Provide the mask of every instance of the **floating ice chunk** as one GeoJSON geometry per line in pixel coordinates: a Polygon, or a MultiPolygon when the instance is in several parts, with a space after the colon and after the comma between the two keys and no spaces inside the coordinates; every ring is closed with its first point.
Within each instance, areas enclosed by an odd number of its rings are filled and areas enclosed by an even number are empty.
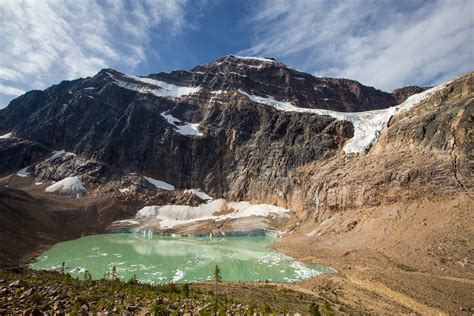
{"type": "Polygon", "coordinates": [[[184,278],[185,274],[185,272],[179,269],[177,269],[172,279],[172,282],[177,282],[182,279],[184,278]]]}
{"type": "Polygon", "coordinates": [[[80,180],[78,176],[74,176],[72,177],[68,177],[49,186],[45,190],[45,192],[53,193],[54,192],[58,193],[65,194],[78,198],[84,196],[87,191],[80,180]]]}
{"type": "Polygon", "coordinates": [[[71,270],[70,269],[70,273],[85,273],[86,269],[82,267],[77,267],[71,270]]]}
{"type": "Polygon", "coordinates": [[[198,123],[189,123],[183,122],[169,114],[167,114],[161,113],[161,116],[166,119],[169,123],[177,128],[177,132],[183,135],[203,136],[201,135],[204,135],[200,132],[198,130],[200,124],[198,123]]]}
{"type": "Polygon", "coordinates": [[[172,185],[163,181],[154,179],[149,177],[144,177],[144,179],[145,179],[157,188],[166,190],[170,191],[175,190],[175,187],[172,185]]]}

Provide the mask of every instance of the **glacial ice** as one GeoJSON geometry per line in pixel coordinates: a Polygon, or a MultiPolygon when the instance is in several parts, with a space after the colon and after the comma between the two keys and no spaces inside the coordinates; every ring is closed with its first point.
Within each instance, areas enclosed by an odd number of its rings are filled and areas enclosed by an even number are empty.
{"type": "Polygon", "coordinates": [[[77,198],[84,196],[87,191],[80,180],[78,176],[74,176],[70,177],[67,177],[62,180],[55,183],[47,187],[44,191],[50,193],[55,192],[70,195],[77,198]]]}
{"type": "Polygon", "coordinates": [[[328,110],[304,108],[298,107],[289,102],[276,100],[270,96],[264,97],[249,94],[241,90],[238,91],[254,102],[270,106],[281,111],[306,113],[331,116],[339,120],[343,120],[351,122],[354,127],[354,135],[344,146],[345,153],[361,153],[366,151],[374,141],[376,141],[392,116],[396,114],[410,109],[422,101],[428,98],[438,91],[446,87],[450,83],[447,82],[417,94],[411,96],[402,103],[392,107],[384,109],[360,112],[340,112],[328,110]]]}
{"type": "Polygon", "coordinates": [[[172,228],[184,224],[207,220],[221,221],[227,219],[232,219],[256,216],[257,217],[263,217],[276,216],[287,217],[289,210],[287,209],[267,204],[252,204],[248,202],[227,202],[223,199],[215,199],[199,205],[198,206],[180,205],[147,206],[138,211],[136,218],[139,219],[154,218],[160,220],[160,226],[164,228],[172,228]],[[215,215],[231,210],[233,211],[225,214],[215,215]]]}

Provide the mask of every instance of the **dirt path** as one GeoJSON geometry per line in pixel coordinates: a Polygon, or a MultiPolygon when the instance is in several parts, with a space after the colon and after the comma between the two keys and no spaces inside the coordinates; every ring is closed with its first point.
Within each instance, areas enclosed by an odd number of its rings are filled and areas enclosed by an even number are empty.
{"type": "Polygon", "coordinates": [[[358,286],[366,289],[370,291],[375,292],[380,295],[387,297],[394,301],[403,305],[422,315],[449,315],[442,311],[432,307],[430,307],[406,295],[391,289],[379,282],[370,281],[357,278],[353,276],[348,276],[349,280],[358,286]]]}

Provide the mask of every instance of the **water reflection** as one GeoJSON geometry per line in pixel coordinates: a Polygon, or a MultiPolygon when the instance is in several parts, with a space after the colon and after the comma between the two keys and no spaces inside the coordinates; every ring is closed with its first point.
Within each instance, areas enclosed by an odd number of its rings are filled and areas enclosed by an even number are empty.
{"type": "Polygon", "coordinates": [[[92,273],[93,278],[99,278],[114,266],[122,279],[127,279],[135,274],[140,281],[152,283],[202,281],[210,278],[216,263],[220,266],[224,281],[250,281],[261,280],[284,281],[297,281],[324,273],[329,273],[334,271],[326,266],[307,266],[294,260],[289,257],[268,247],[277,238],[269,236],[261,236],[202,238],[191,237],[149,236],[144,237],[140,234],[122,233],[124,234],[109,234],[86,237],[58,244],[39,257],[31,267],[41,269],[56,267],[65,261],[68,271],[78,275],[86,269],[92,273]]]}

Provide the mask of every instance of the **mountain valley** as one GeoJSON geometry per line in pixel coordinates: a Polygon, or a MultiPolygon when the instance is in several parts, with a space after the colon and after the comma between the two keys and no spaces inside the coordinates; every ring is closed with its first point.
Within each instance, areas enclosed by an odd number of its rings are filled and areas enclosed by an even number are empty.
{"type": "Polygon", "coordinates": [[[5,268],[25,266],[56,243],[89,235],[128,231],[185,236],[239,236],[277,234],[282,238],[271,247],[307,264],[325,264],[339,272],[310,278],[300,283],[277,285],[327,301],[347,309],[349,314],[472,314],[474,286],[474,202],[474,111],[473,72],[435,87],[405,87],[389,93],[346,79],[317,77],[291,69],[274,59],[229,55],[191,69],[140,76],[127,75],[112,69],[102,69],[96,76],[62,82],[42,91],[30,91],[12,101],[0,114],[0,264],[5,268]]]}

